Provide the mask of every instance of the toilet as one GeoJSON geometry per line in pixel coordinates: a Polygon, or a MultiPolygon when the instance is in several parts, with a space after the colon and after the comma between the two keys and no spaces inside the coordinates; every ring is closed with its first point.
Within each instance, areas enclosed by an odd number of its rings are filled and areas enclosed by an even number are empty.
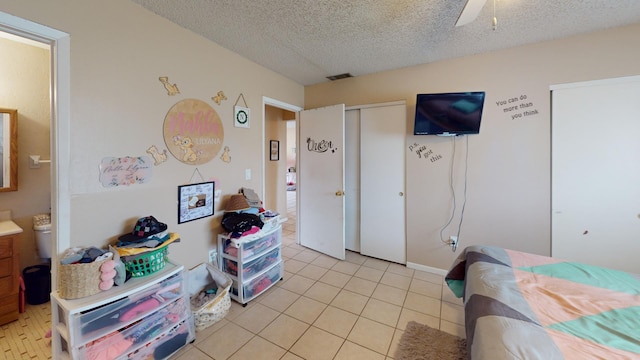
{"type": "Polygon", "coordinates": [[[50,214],[40,214],[33,217],[33,228],[35,236],[39,257],[43,260],[49,262],[51,261],[52,246],[51,233],[51,219],[50,214]]]}

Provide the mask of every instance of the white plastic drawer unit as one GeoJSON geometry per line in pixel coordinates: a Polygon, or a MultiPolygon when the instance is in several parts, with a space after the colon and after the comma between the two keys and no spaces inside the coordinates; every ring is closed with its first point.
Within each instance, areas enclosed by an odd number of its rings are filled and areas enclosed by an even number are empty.
{"type": "MultiPolygon", "coordinates": [[[[248,261],[242,265],[242,275],[247,279],[259,273],[271,265],[277,262],[280,258],[280,248],[276,247],[264,255],[248,261]]],[[[228,274],[234,276],[238,276],[239,265],[237,261],[228,258],[224,258],[222,264],[223,268],[222,270],[228,274]]]]}
{"type": "Polygon", "coordinates": [[[167,262],[166,267],[157,272],[143,277],[133,278],[122,285],[85,298],[69,300],[61,299],[57,292],[52,293],[51,299],[52,313],[52,354],[54,359],[89,359],[97,357],[112,359],[164,359],[195,338],[195,329],[190,309],[189,298],[186,288],[186,279],[183,266],[167,262]]]}
{"type": "Polygon", "coordinates": [[[281,239],[278,231],[272,231],[272,232],[262,237],[244,242],[242,238],[236,239],[225,238],[223,246],[223,253],[242,260],[246,260],[253,257],[258,256],[266,251],[275,247],[279,247],[281,239]]]}
{"type": "Polygon", "coordinates": [[[117,330],[127,323],[138,321],[147,315],[158,311],[180,297],[184,295],[184,281],[182,273],[178,273],[140,292],[87,311],[72,315],[70,328],[72,342],[84,343],[95,339],[96,334],[109,333],[117,330]]]}
{"type": "Polygon", "coordinates": [[[232,294],[243,299],[243,304],[248,302],[274,285],[282,278],[283,270],[282,262],[279,263],[264,273],[247,282],[242,285],[242,294],[238,294],[238,284],[234,279],[232,287],[232,294]]]}

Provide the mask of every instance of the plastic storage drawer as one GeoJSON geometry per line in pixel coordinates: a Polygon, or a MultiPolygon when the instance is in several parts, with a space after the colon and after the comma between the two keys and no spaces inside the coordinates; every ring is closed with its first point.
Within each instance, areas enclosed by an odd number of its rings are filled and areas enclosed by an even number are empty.
{"type": "Polygon", "coordinates": [[[187,305],[183,296],[177,299],[177,300],[158,310],[148,316],[133,323],[123,329],[114,331],[106,335],[79,348],[74,357],[85,359],[94,359],[106,355],[106,358],[116,358],[151,341],[157,336],[172,328],[181,322],[182,316],[187,310],[187,305]]]}
{"type": "MultiPolygon", "coordinates": [[[[256,296],[260,294],[273,285],[282,278],[282,262],[279,263],[264,273],[258,276],[252,280],[246,283],[242,286],[243,292],[243,298],[245,303],[251,300],[256,296]]],[[[234,279],[232,287],[232,291],[237,296],[237,283],[234,279]]]]}
{"type": "MultiPolygon", "coordinates": [[[[260,272],[278,261],[280,257],[280,248],[278,247],[265,254],[248,262],[242,266],[243,277],[246,279],[260,272]]],[[[224,257],[223,262],[223,271],[233,276],[238,276],[238,262],[224,257]]]]}
{"type": "Polygon", "coordinates": [[[88,341],[94,340],[98,332],[102,334],[115,331],[123,326],[123,323],[128,323],[144,317],[173,300],[184,295],[185,291],[185,282],[183,278],[182,272],[180,272],[143,291],[127,297],[125,297],[86,312],[77,314],[72,317],[69,328],[72,333],[71,336],[75,343],[84,343],[88,341]]]}
{"type": "MultiPolygon", "coordinates": [[[[240,258],[243,260],[260,254],[270,248],[272,248],[280,243],[280,237],[278,236],[279,232],[276,231],[257,239],[249,241],[243,243],[240,258]]],[[[224,239],[223,252],[228,255],[235,257],[239,257],[238,254],[240,245],[232,239],[224,239]]]]}
{"type": "Polygon", "coordinates": [[[127,355],[126,359],[144,360],[149,359],[166,359],[177,351],[183,346],[193,339],[193,334],[195,334],[195,329],[191,317],[184,319],[178,324],[158,335],[151,341],[132,351],[127,355]]]}

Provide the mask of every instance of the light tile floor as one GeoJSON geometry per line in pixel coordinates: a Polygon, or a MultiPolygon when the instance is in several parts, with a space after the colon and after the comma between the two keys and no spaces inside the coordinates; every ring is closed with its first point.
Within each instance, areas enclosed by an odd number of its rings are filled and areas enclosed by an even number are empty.
{"type": "MultiPolygon", "coordinates": [[[[443,283],[443,276],[410,269],[402,265],[363,256],[353,252],[347,252],[347,260],[340,261],[296,244],[296,218],[295,211],[288,213],[288,221],[283,225],[282,254],[285,265],[284,279],[244,307],[232,301],[232,307],[225,319],[196,334],[196,340],[174,355],[174,359],[189,360],[258,359],[262,360],[277,359],[287,360],[300,359],[367,360],[392,359],[398,342],[408,322],[415,321],[463,337],[464,314],[461,300],[455,298],[443,283]]],[[[0,358],[15,359],[51,359],[50,340],[42,336],[50,326],[50,308],[49,303],[28,308],[20,320],[0,327],[0,358]]],[[[291,209],[295,206],[295,192],[288,192],[291,209]]]]}
{"type": "MultiPolygon", "coordinates": [[[[195,342],[182,349],[176,356],[180,360],[203,359],[209,360],[238,359],[284,359],[334,360],[353,359],[392,359],[399,340],[408,322],[416,321],[464,338],[464,316],[461,300],[454,297],[446,286],[441,275],[410,269],[402,265],[347,252],[347,260],[341,261],[296,244],[296,211],[288,213],[288,221],[283,225],[282,254],[285,265],[284,279],[244,307],[233,301],[231,309],[226,318],[197,334],[195,342]]],[[[295,207],[295,192],[288,192],[291,209],[295,207]]]]}

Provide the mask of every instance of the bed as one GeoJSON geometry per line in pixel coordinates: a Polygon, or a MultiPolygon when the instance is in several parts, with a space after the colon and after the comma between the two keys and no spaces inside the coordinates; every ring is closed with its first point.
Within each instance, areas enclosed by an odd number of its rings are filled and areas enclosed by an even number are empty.
{"type": "Polygon", "coordinates": [[[489,246],[470,246],[465,249],[453,263],[445,279],[453,293],[464,300],[467,346],[470,359],[608,359],[640,359],[640,276],[620,271],[489,246]]]}

